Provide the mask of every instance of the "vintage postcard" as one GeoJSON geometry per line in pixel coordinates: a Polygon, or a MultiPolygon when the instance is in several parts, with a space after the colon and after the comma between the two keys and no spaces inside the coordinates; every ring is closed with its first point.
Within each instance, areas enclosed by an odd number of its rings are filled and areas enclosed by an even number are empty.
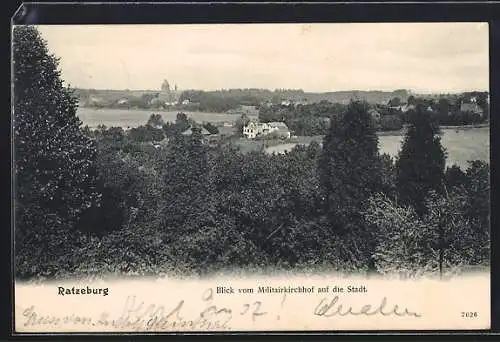
{"type": "Polygon", "coordinates": [[[15,333],[115,333],[289,331],[477,330],[490,328],[490,291],[489,40],[487,23],[324,23],[314,24],[57,25],[14,26],[12,30],[13,86],[13,140],[15,316],[15,333]]]}

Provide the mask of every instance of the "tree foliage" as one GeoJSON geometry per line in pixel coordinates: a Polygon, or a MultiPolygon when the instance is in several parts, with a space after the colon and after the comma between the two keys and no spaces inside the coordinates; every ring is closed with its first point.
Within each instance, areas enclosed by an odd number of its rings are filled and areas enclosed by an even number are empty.
{"type": "MultiPolygon", "coordinates": [[[[421,107],[413,117],[400,154],[395,162],[388,154],[380,155],[374,124],[365,102],[353,101],[347,106],[322,102],[313,105],[275,106],[276,112],[261,110],[262,117],[274,121],[284,120],[302,132],[313,134],[328,127],[322,146],[314,141],[307,147],[300,145],[283,154],[269,154],[262,151],[243,153],[230,139],[213,144],[205,143],[199,126],[184,113],[178,113],[175,123],[162,122],[160,115],[154,115],[143,125],[127,131],[117,127],[81,128],[75,113],[76,103],[70,91],[63,86],[57,71],[57,60],[48,53],[36,30],[22,27],[14,31],[15,72],[16,214],[16,269],[18,277],[45,276],[99,276],[103,273],[128,276],[202,274],[237,268],[245,270],[271,268],[276,270],[304,268],[346,271],[375,270],[381,273],[401,273],[411,277],[423,272],[446,273],[467,265],[487,265],[489,261],[489,165],[472,160],[466,170],[451,166],[444,172],[444,152],[440,144],[438,131],[421,107]],[[191,135],[181,134],[188,129],[193,130],[191,135]]],[[[301,91],[279,90],[274,93],[277,103],[282,95],[301,91]]],[[[249,117],[241,116],[238,125],[240,132],[249,117]]],[[[204,128],[215,134],[216,128],[205,123],[204,128]]]]}
{"type": "Polygon", "coordinates": [[[396,181],[400,198],[404,203],[412,205],[416,209],[417,213],[422,214],[425,212],[425,199],[429,191],[433,190],[438,192],[442,192],[445,164],[446,153],[441,144],[441,140],[439,127],[434,123],[430,115],[422,106],[418,106],[416,111],[411,117],[407,132],[402,144],[401,150],[396,161],[396,168],[397,176],[396,181]]]}
{"type": "Polygon", "coordinates": [[[16,204],[16,256],[23,256],[27,249],[34,248],[44,251],[51,247],[52,241],[59,241],[62,234],[69,240],[71,235],[68,231],[79,218],[82,212],[98,201],[100,196],[95,187],[96,172],[95,168],[96,148],[93,141],[80,130],[81,123],[76,115],[77,101],[70,90],[64,86],[58,70],[58,59],[49,52],[45,42],[33,26],[16,26],[13,31],[14,123],[16,204]]]}
{"type": "Polygon", "coordinates": [[[340,119],[332,121],[329,131],[323,142],[323,153],[320,160],[320,176],[325,195],[326,210],[337,219],[349,221],[351,216],[359,209],[363,200],[370,194],[380,189],[381,183],[381,172],[380,161],[378,157],[378,137],[366,103],[360,102],[351,102],[345,114],[340,119]]]}
{"type": "Polygon", "coordinates": [[[378,138],[372,118],[368,111],[368,105],[364,102],[350,102],[346,113],[338,120],[332,121],[331,127],[323,142],[323,152],[320,158],[319,167],[320,177],[324,198],[324,208],[331,230],[348,245],[347,250],[352,251],[350,259],[363,263],[365,261],[369,268],[374,267],[371,255],[373,247],[372,240],[360,211],[366,199],[373,193],[382,191],[382,165],[378,153],[378,138]]]}

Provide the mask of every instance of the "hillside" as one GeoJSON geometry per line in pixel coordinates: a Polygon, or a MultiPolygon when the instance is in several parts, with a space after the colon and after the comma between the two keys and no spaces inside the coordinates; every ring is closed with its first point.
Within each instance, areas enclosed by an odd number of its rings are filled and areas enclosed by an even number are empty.
{"type": "MultiPolygon", "coordinates": [[[[363,99],[371,103],[379,103],[386,102],[395,97],[399,97],[405,100],[408,96],[407,90],[398,90],[390,92],[384,91],[360,91],[356,90],[319,93],[309,92],[305,92],[298,90],[278,90],[272,91],[265,89],[231,89],[227,90],[202,92],[209,95],[226,98],[245,99],[249,102],[256,104],[267,101],[279,101],[283,100],[315,102],[319,102],[324,100],[337,103],[347,103],[352,99],[358,98],[363,99]]],[[[80,89],[76,88],[75,93],[82,102],[86,102],[93,98],[105,104],[113,103],[124,98],[139,98],[146,94],[156,94],[160,92],[159,90],[110,90],[88,89],[80,89]]],[[[181,96],[181,98],[187,98],[192,94],[201,91],[187,90],[181,96]]]]}

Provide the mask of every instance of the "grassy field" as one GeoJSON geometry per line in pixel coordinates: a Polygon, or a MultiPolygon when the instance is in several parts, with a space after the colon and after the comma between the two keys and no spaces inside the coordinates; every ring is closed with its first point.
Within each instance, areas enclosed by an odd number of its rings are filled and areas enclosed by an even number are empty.
{"type": "MultiPolygon", "coordinates": [[[[120,127],[125,129],[139,126],[145,124],[152,113],[161,114],[165,122],[169,121],[171,122],[175,121],[178,111],[146,110],[109,109],[78,108],[77,114],[84,125],[94,128],[100,125],[120,127]]],[[[235,115],[220,113],[198,112],[183,112],[189,117],[199,122],[233,122],[239,118],[239,115],[235,115]]],[[[256,119],[256,117],[248,116],[252,119],[256,119]]]]}

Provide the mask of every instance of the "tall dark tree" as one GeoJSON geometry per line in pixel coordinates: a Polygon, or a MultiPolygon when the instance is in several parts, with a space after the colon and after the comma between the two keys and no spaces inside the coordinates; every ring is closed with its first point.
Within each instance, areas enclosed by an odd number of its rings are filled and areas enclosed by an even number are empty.
{"type": "Polygon", "coordinates": [[[328,211],[339,214],[344,210],[352,211],[359,208],[363,200],[372,193],[380,189],[381,180],[380,167],[380,161],[378,157],[378,138],[371,116],[368,112],[368,105],[364,102],[355,101],[350,103],[347,112],[338,120],[333,120],[328,133],[324,138],[323,147],[323,153],[320,159],[320,172],[322,184],[325,191],[326,200],[328,211]]]}
{"type": "Polygon", "coordinates": [[[176,133],[181,133],[188,129],[191,125],[191,123],[189,119],[185,113],[181,112],[179,112],[176,117],[175,125],[176,129],[175,128],[176,133]]]}
{"type": "Polygon", "coordinates": [[[373,194],[383,189],[381,173],[381,161],[378,155],[378,137],[366,102],[352,101],[349,105],[346,113],[338,120],[332,120],[331,127],[323,142],[323,153],[319,162],[320,179],[325,198],[325,211],[327,215],[329,224],[337,236],[343,237],[347,244],[346,249],[358,252],[355,257],[348,256],[350,262],[363,258],[372,268],[371,254],[374,247],[370,244],[371,238],[360,213],[365,201],[373,194]]]}
{"type": "Polygon", "coordinates": [[[431,116],[422,105],[418,105],[415,113],[410,115],[408,129],[396,162],[396,183],[400,199],[406,204],[412,205],[416,210],[418,214],[425,214],[425,199],[429,191],[433,190],[441,193],[443,189],[446,153],[441,143],[440,131],[439,127],[433,120],[431,116]]]}
{"type": "Polygon", "coordinates": [[[401,105],[401,99],[399,97],[395,97],[391,99],[388,104],[390,105],[388,106],[394,107],[392,106],[397,106],[401,105]]]}
{"type": "Polygon", "coordinates": [[[54,244],[61,243],[60,249],[71,246],[63,241],[71,239],[71,229],[84,210],[99,200],[99,195],[95,188],[95,173],[94,164],[96,149],[92,140],[80,130],[81,122],[76,115],[77,99],[69,89],[64,86],[58,68],[58,59],[48,51],[47,45],[36,28],[31,26],[16,26],[13,31],[14,97],[14,127],[16,202],[16,257],[36,245],[36,251],[47,251],[44,247],[56,250],[54,244]]]}
{"type": "Polygon", "coordinates": [[[164,163],[163,178],[164,182],[163,195],[163,200],[164,204],[163,215],[164,227],[168,229],[191,231],[196,229],[201,224],[205,221],[213,219],[207,209],[211,202],[208,197],[210,194],[210,185],[208,181],[208,165],[207,148],[202,143],[201,129],[193,126],[193,132],[191,136],[176,135],[169,143],[169,148],[164,163]]]}
{"type": "Polygon", "coordinates": [[[410,105],[416,105],[417,103],[417,102],[416,98],[412,95],[410,95],[407,100],[407,104],[410,105]]]}
{"type": "Polygon", "coordinates": [[[164,123],[162,116],[160,114],[156,114],[152,113],[147,122],[147,126],[149,126],[155,128],[161,127],[165,124],[164,123]]]}

